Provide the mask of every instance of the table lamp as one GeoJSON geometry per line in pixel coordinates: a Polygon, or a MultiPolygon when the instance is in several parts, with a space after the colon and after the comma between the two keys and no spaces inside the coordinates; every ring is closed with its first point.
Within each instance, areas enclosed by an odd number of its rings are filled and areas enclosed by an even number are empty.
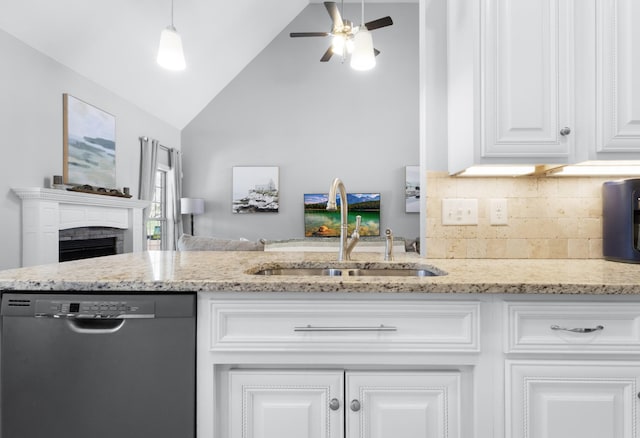
{"type": "Polygon", "coordinates": [[[195,235],[194,229],[194,225],[193,216],[198,215],[204,213],[204,199],[198,198],[182,198],[180,203],[181,207],[181,214],[189,214],[191,219],[191,234],[195,235]]]}

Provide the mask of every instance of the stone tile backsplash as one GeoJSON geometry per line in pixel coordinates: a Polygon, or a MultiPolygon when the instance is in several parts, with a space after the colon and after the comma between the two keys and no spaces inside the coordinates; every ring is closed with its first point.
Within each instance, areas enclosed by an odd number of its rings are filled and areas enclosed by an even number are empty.
{"type": "Polygon", "coordinates": [[[540,258],[575,259],[602,258],[602,207],[601,190],[603,182],[614,179],[610,177],[555,177],[481,178],[451,177],[445,172],[428,172],[426,188],[427,204],[426,245],[427,257],[436,258],[540,258]],[[478,200],[478,225],[442,226],[442,200],[446,198],[470,198],[478,200]],[[494,198],[507,198],[508,225],[490,225],[489,220],[489,201],[494,198]]]}

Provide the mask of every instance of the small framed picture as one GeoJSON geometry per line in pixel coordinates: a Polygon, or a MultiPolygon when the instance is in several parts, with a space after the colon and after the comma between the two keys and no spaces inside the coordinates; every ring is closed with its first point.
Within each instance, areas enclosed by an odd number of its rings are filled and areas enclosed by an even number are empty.
{"type": "Polygon", "coordinates": [[[276,166],[235,166],[232,170],[232,209],[233,213],[241,214],[254,213],[277,213],[279,209],[279,168],[276,166]]]}
{"type": "Polygon", "coordinates": [[[420,213],[420,166],[405,166],[405,213],[420,213]]]}

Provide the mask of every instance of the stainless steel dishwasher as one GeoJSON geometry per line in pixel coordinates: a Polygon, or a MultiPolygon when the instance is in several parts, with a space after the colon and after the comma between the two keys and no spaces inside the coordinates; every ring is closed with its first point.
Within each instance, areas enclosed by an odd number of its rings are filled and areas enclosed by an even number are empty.
{"type": "Polygon", "coordinates": [[[189,294],[155,295],[29,294],[4,293],[0,310],[1,322],[0,381],[2,438],[189,438],[195,436],[195,296],[189,294]]]}

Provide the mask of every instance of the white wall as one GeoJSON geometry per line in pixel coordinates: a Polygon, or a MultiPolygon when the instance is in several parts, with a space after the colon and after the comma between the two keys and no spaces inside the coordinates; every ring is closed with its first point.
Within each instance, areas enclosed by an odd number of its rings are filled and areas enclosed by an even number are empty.
{"type": "MultiPolygon", "coordinates": [[[[204,109],[182,132],[184,183],[184,196],[205,198],[206,213],[195,218],[196,234],[232,237],[279,239],[303,237],[303,193],[327,193],[334,177],[341,177],[349,192],[380,192],[382,201],[381,228],[392,228],[395,235],[413,239],[419,236],[419,215],[404,213],[404,165],[419,165],[419,125],[418,4],[366,4],[366,21],[389,15],[395,20],[393,26],[372,31],[374,45],[381,51],[376,68],[369,72],[356,72],[334,59],[327,63],[318,62],[330,43],[330,38],[289,38],[289,31],[327,31],[330,27],[330,18],[322,4],[311,4],[204,109]],[[232,167],[245,165],[280,166],[280,212],[276,214],[231,214],[232,167]]],[[[345,4],[344,16],[359,22],[360,5],[345,4]]]]}
{"type": "Polygon", "coordinates": [[[11,187],[48,187],[48,182],[54,174],[61,175],[63,167],[62,112],[62,93],[69,93],[116,116],[116,180],[118,188],[131,187],[133,196],[137,196],[139,160],[138,136],[145,135],[159,139],[163,145],[180,148],[180,131],[143,111],[132,103],[126,101],[21,42],[5,32],[0,31],[0,50],[3,60],[0,70],[0,140],[2,155],[0,163],[0,240],[2,249],[0,253],[0,269],[19,267],[21,258],[20,200],[11,192],[11,187]]]}

